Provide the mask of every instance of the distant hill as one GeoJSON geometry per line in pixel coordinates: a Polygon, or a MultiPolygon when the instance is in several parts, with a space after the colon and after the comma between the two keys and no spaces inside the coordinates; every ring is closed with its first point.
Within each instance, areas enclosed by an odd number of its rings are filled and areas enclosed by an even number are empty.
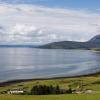
{"type": "Polygon", "coordinates": [[[55,42],[47,44],[46,45],[40,46],[40,48],[49,49],[87,49],[96,48],[100,48],[100,35],[98,35],[94,37],[90,40],[86,42],[81,42],[71,41],[67,41],[55,42]]]}
{"type": "Polygon", "coordinates": [[[6,48],[8,47],[11,48],[9,47],[13,48],[11,47],[18,48],[27,48],[25,47],[30,48],[37,48],[37,46],[35,45],[20,45],[14,44],[16,45],[8,44],[2,44],[4,45],[0,45],[0,48],[3,48],[1,47],[6,48]]]}

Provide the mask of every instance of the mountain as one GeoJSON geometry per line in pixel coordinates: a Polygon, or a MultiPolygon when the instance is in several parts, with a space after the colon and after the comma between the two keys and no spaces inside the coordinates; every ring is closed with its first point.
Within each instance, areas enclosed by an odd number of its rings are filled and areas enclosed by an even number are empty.
{"type": "Polygon", "coordinates": [[[91,42],[100,43],[100,35],[98,35],[94,37],[88,42],[91,42]]]}
{"type": "Polygon", "coordinates": [[[4,45],[6,44],[2,45],[4,44],[0,44],[0,48],[5,47],[6,48],[7,47],[11,48],[9,47],[13,48],[12,47],[16,48],[20,47],[18,48],[37,48],[39,46],[33,45],[20,45],[14,44],[16,45],[8,44],[4,45]]]}
{"type": "Polygon", "coordinates": [[[94,37],[93,38],[86,42],[81,42],[71,41],[67,41],[55,42],[51,43],[41,46],[40,47],[40,48],[49,49],[87,49],[96,48],[100,48],[100,35],[98,35],[94,37]]]}
{"type": "Polygon", "coordinates": [[[98,35],[94,37],[93,38],[86,42],[85,41],[85,45],[89,48],[100,48],[100,35],[98,35]]]}
{"type": "Polygon", "coordinates": [[[41,48],[54,49],[71,49],[84,48],[84,44],[83,46],[84,43],[80,42],[70,41],[62,41],[60,42],[56,42],[48,44],[41,46],[41,48]]]}

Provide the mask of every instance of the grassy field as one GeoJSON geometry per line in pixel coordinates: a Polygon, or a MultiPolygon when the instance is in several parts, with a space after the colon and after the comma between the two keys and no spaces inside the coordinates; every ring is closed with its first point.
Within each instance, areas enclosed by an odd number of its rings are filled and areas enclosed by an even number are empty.
{"type": "Polygon", "coordinates": [[[27,88],[28,91],[30,91],[30,90],[33,86],[38,84],[39,85],[53,85],[54,86],[58,85],[61,87],[59,88],[66,89],[67,89],[70,84],[74,90],[75,89],[80,85],[80,82],[83,86],[83,89],[89,89],[93,90],[100,91],[100,76],[92,76],[90,77],[86,77],[72,78],[67,78],[55,79],[51,80],[53,79],[49,80],[39,80],[33,81],[25,82],[14,84],[8,86],[2,87],[0,87],[0,92],[3,91],[14,88],[27,88]]]}
{"type": "MultiPolygon", "coordinates": [[[[43,80],[39,80],[26,82],[18,83],[3,87],[0,87],[0,92],[3,91],[5,91],[9,89],[16,88],[26,88],[28,92],[29,91],[30,91],[33,86],[38,84],[39,85],[51,85],[55,86],[58,85],[61,87],[59,88],[66,89],[67,89],[70,84],[72,88],[73,89],[77,89],[77,87],[81,84],[83,86],[83,90],[89,90],[87,89],[91,90],[100,91],[100,75],[94,75],[96,76],[87,77],[71,78],[63,78],[59,79],[43,80]]],[[[67,95],[69,94],[61,95],[50,95],[42,96],[26,95],[10,95],[2,94],[4,95],[0,95],[0,100],[100,100],[100,94],[71,94],[67,95]]]]}
{"type": "Polygon", "coordinates": [[[100,94],[74,94],[66,95],[68,94],[64,95],[53,95],[39,96],[28,96],[30,95],[26,96],[28,95],[23,96],[22,94],[22,96],[16,95],[0,95],[0,100],[100,100],[100,94]]]}

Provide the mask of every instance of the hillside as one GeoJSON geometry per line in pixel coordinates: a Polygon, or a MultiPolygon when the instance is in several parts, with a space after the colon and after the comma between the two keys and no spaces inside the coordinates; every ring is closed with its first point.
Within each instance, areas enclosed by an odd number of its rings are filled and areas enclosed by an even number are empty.
{"type": "Polygon", "coordinates": [[[67,89],[70,85],[72,88],[73,89],[79,89],[77,90],[81,89],[76,87],[82,86],[82,90],[91,90],[95,92],[98,92],[96,93],[86,93],[86,94],[84,93],[80,94],[82,93],[78,94],[65,94],[61,95],[63,94],[57,95],[18,95],[0,94],[0,100],[68,100],[66,99],[73,100],[99,100],[100,98],[100,94],[98,93],[100,90],[100,76],[99,74],[97,75],[90,76],[84,77],[69,78],[65,78],[54,79],[46,80],[37,80],[22,82],[16,83],[2,87],[0,87],[0,92],[3,91],[4,91],[14,88],[26,88],[28,92],[29,91],[30,91],[32,87],[38,84],[39,86],[39,84],[42,85],[48,85],[46,86],[52,85],[54,86],[59,85],[61,89],[67,89]]]}
{"type": "Polygon", "coordinates": [[[67,41],[55,42],[51,43],[41,46],[40,47],[40,48],[49,49],[87,49],[96,48],[100,48],[100,35],[98,35],[94,37],[93,38],[86,42],[81,42],[71,41],[67,41]]]}

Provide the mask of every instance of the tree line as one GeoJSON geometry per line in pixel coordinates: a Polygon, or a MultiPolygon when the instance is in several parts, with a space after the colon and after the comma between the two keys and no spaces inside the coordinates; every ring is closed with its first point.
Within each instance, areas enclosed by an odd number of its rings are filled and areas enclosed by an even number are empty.
{"type": "Polygon", "coordinates": [[[51,85],[50,86],[42,85],[35,85],[37,86],[33,86],[33,88],[31,90],[31,94],[36,95],[42,95],[55,94],[61,94],[68,93],[72,93],[72,91],[70,87],[68,90],[66,90],[60,89],[59,85],[55,86],[55,87],[51,85]]]}

